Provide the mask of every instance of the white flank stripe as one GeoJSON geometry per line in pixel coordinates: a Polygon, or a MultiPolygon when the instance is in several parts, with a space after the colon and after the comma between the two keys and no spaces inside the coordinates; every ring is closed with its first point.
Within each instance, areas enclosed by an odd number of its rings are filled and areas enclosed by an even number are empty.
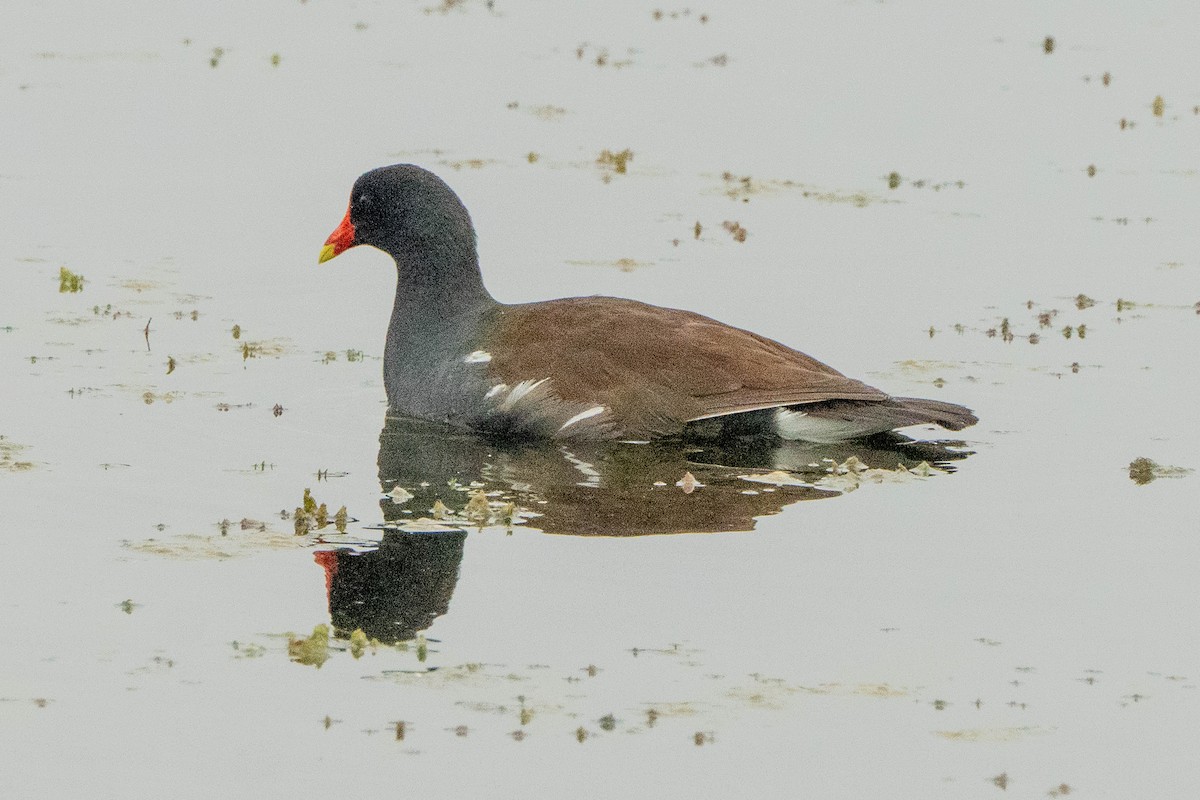
{"type": "Polygon", "coordinates": [[[463,361],[466,363],[484,363],[492,360],[492,355],[485,351],[477,350],[463,357],[463,361]]]}
{"type": "Polygon", "coordinates": [[[507,384],[501,383],[490,388],[484,395],[485,399],[491,398],[508,389],[507,384]]]}
{"type": "Polygon", "coordinates": [[[576,423],[596,416],[605,412],[606,408],[600,405],[588,409],[573,416],[563,423],[559,430],[561,431],[576,423]]]}

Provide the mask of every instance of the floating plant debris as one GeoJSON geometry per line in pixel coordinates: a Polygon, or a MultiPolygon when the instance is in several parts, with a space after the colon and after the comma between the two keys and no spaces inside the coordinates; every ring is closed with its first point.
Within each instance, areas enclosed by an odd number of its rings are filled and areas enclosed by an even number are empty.
{"type": "Polygon", "coordinates": [[[1053,54],[1056,44],[1054,36],[1045,36],[1043,43],[1043,50],[1045,54],[1053,54]]]}
{"type": "Polygon", "coordinates": [[[361,658],[370,642],[364,631],[360,628],[356,628],[350,635],[349,644],[349,651],[353,658],[357,659],[361,658]]]}
{"type": "Polygon", "coordinates": [[[329,659],[329,640],[330,630],[326,624],[317,624],[308,638],[296,638],[289,635],[288,650],[289,658],[294,662],[319,668],[329,659]]]}
{"type": "Polygon", "coordinates": [[[634,154],[630,149],[626,149],[616,152],[607,149],[602,150],[596,161],[602,170],[614,172],[618,174],[626,174],[628,164],[632,159],[634,154]]]}
{"type": "Polygon", "coordinates": [[[1188,468],[1173,466],[1161,465],[1148,458],[1140,457],[1133,460],[1128,467],[1129,477],[1136,485],[1146,485],[1159,478],[1179,478],[1193,471],[1188,468]]]}
{"type": "Polygon", "coordinates": [[[84,279],[82,275],[74,273],[66,267],[62,266],[59,273],[59,293],[77,293],[83,291],[84,279]]]}
{"type": "Polygon", "coordinates": [[[1152,102],[1152,112],[1156,117],[1161,118],[1164,116],[1165,106],[1164,98],[1160,95],[1157,95],[1152,102]]]}
{"type": "Polygon", "coordinates": [[[704,484],[700,483],[691,472],[685,472],[681,479],[674,484],[681,489],[686,494],[692,494],[697,488],[701,488],[704,484]]]}
{"type": "Polygon", "coordinates": [[[723,221],[722,227],[729,232],[735,241],[740,243],[745,242],[748,232],[738,221],[723,221]]]}
{"type": "Polygon", "coordinates": [[[26,447],[13,442],[4,435],[0,435],[0,470],[12,472],[22,472],[34,469],[34,462],[18,460],[17,457],[26,447]]]}
{"type": "Polygon", "coordinates": [[[468,502],[464,510],[465,517],[473,521],[484,525],[488,522],[490,515],[490,508],[486,494],[480,490],[470,494],[468,502]]]}
{"type": "Polygon", "coordinates": [[[761,483],[776,486],[807,486],[809,484],[793,475],[780,470],[773,471],[760,474],[738,475],[739,479],[756,483],[761,483]]]}

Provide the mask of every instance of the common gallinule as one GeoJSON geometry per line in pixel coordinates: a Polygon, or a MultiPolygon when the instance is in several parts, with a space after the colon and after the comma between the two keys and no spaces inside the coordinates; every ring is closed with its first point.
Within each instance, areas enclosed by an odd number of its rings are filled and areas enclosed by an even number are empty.
{"type": "Polygon", "coordinates": [[[664,437],[716,437],[759,434],[820,443],[867,436],[905,426],[932,423],[957,431],[978,421],[968,408],[935,400],[892,397],[777,342],[688,311],[663,308],[625,299],[591,296],[512,305],[498,303],[482,285],[474,229],[466,208],[450,187],[431,172],[413,165],[401,164],[371,170],[354,182],[347,214],[322,248],[319,261],[324,263],[352,246],[371,245],[392,256],[398,267],[397,291],[384,352],[384,380],[391,412],[511,437],[643,440],[664,437]]]}

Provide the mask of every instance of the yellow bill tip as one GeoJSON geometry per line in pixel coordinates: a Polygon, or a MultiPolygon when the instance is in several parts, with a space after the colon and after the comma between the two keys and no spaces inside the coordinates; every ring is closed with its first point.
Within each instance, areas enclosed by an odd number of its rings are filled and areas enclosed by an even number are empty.
{"type": "Polygon", "coordinates": [[[326,244],[321,249],[318,261],[319,264],[335,258],[336,252],[333,244],[326,244]]]}

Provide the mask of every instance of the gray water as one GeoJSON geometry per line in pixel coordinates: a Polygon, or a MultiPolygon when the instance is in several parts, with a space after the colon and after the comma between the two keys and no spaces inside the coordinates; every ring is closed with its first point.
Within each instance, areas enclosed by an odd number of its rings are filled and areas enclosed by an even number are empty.
{"type": "Polygon", "coordinates": [[[945,3],[710,4],[689,9],[633,3],[311,3],[9,3],[0,32],[0,493],[6,554],[0,570],[0,784],[9,797],[185,797],[411,793],[431,797],[1190,797],[1196,793],[1198,607],[1196,355],[1200,330],[1197,15],[1190,4],[1011,3],[985,9],[945,3]],[[362,170],[410,160],[442,174],[472,209],[487,285],[507,303],[598,292],[691,309],[778,339],[897,395],[934,397],[971,406],[982,422],[927,451],[849,447],[782,452],[694,452],[675,447],[511,448],[386,422],[380,362],[395,272],[386,255],[360,247],[319,268],[315,259],[362,170]],[[306,491],[348,523],[296,535],[292,514],[306,491]],[[325,654],[305,641],[322,624],[336,627],[325,654]],[[600,155],[632,151],[622,173],[600,155]],[[436,500],[453,513],[426,524],[436,500]]]}

